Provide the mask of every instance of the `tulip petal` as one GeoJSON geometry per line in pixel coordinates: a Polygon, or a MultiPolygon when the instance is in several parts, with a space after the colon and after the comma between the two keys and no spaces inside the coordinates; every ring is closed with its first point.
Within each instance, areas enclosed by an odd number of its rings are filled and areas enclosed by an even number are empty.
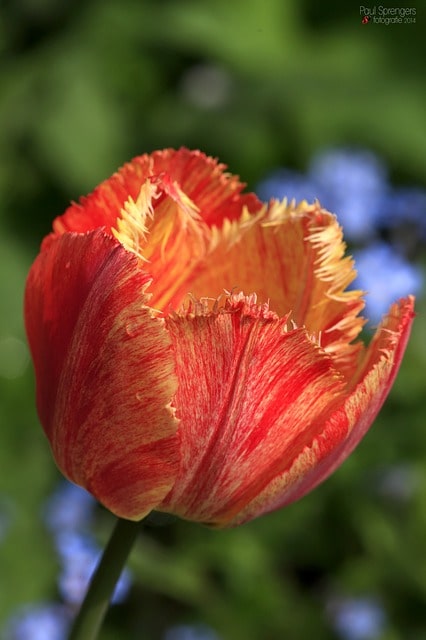
{"type": "Polygon", "coordinates": [[[235,527],[254,517],[280,508],[302,497],[323,481],[337,469],[358,444],[372,424],[388,394],[399,368],[408,340],[414,315],[414,298],[410,296],[391,307],[389,314],[382,323],[369,347],[362,367],[353,381],[341,406],[329,415],[310,445],[304,448],[290,466],[272,480],[257,497],[228,524],[235,527]]]}
{"type": "Polygon", "coordinates": [[[205,256],[209,233],[208,227],[200,218],[197,208],[175,184],[171,184],[166,176],[146,180],[141,189],[136,201],[129,197],[122,209],[120,218],[116,220],[116,228],[111,229],[113,234],[125,249],[135,254],[139,259],[142,266],[148,269],[155,284],[151,291],[151,305],[161,310],[176,300],[180,303],[187,290],[186,284],[190,278],[195,265],[205,256]]]}
{"type": "Polygon", "coordinates": [[[291,312],[291,317],[297,325],[306,327],[307,331],[317,336],[323,348],[334,357],[335,365],[349,378],[359,359],[362,344],[352,344],[365,322],[358,314],[363,308],[362,292],[345,290],[356,275],[351,258],[344,256],[345,248],[341,230],[334,216],[321,208],[318,203],[312,205],[302,202],[297,206],[284,203],[273,202],[255,216],[248,216],[245,211],[238,222],[225,221],[221,228],[214,229],[210,251],[204,270],[199,272],[190,290],[196,297],[217,296],[224,290],[256,291],[260,299],[269,301],[271,306],[281,317],[291,312]]]}
{"type": "MultiPolygon", "coordinates": [[[[55,235],[70,231],[83,232],[104,227],[107,233],[113,228],[124,204],[130,198],[136,202],[143,184],[149,178],[165,175],[171,184],[176,183],[182,192],[194,203],[202,218],[209,226],[220,225],[225,217],[231,220],[239,218],[244,206],[253,212],[258,211],[262,205],[254,193],[240,194],[245,185],[237,177],[225,172],[226,166],[200,152],[182,148],[178,150],[168,149],[139,156],[127,163],[112,176],[100,184],[89,196],[81,198],[79,203],[73,203],[64,214],[56,218],[53,225],[55,235]]],[[[44,241],[51,242],[52,234],[44,241]]]]}
{"type": "Polygon", "coordinates": [[[304,329],[292,329],[292,325],[269,310],[267,305],[257,306],[253,296],[231,295],[221,310],[206,311],[203,301],[196,302],[184,313],[170,315],[165,321],[172,340],[179,383],[174,401],[180,421],[181,453],[181,467],[173,489],[158,508],[192,520],[225,526],[281,472],[290,467],[299,454],[310,444],[332,411],[336,410],[347,386],[342,376],[334,370],[330,359],[309,337],[304,329]]]}
{"type": "Polygon", "coordinates": [[[210,237],[210,232],[208,227],[202,219],[196,206],[180,188],[177,184],[171,183],[167,175],[154,179],[157,190],[158,203],[152,205],[153,214],[147,221],[147,233],[141,251],[153,280],[151,305],[160,310],[165,310],[168,306],[176,307],[181,303],[189,288],[189,284],[198,265],[205,257],[210,237]]]}
{"type": "Polygon", "coordinates": [[[152,289],[152,305],[160,310],[179,306],[190,288],[195,272],[205,256],[210,242],[210,227],[214,224],[221,224],[225,216],[231,220],[238,220],[243,210],[258,211],[263,206],[254,194],[240,194],[244,186],[236,177],[224,172],[225,166],[200,152],[183,148],[177,151],[169,149],[138,157],[126,164],[110,178],[97,187],[93,193],[70,206],[63,215],[55,219],[53,224],[54,232],[45,238],[42,246],[45,250],[56,236],[70,231],[85,232],[98,228],[117,237],[126,249],[134,252],[143,261],[154,282],[152,289]]]}
{"type": "Polygon", "coordinates": [[[88,234],[65,234],[55,239],[35,260],[27,281],[25,305],[26,326],[36,372],[38,411],[58,465],[66,476],[90,491],[113,512],[122,517],[138,519],[150,511],[172,487],[178,466],[177,421],[169,404],[176,388],[170,342],[162,320],[156,318],[147,303],[150,297],[145,293],[150,277],[141,269],[136,257],[123,249],[115,239],[99,230],[88,234]]]}
{"type": "Polygon", "coordinates": [[[241,193],[246,184],[240,182],[238,177],[226,172],[226,165],[198,151],[192,151],[182,148],[176,152],[170,149],[154,154],[155,169],[158,173],[162,171],[170,176],[170,179],[178,184],[180,188],[196,205],[204,222],[209,226],[222,225],[224,219],[235,220],[239,219],[244,208],[253,213],[258,211],[262,208],[262,204],[254,193],[241,193]]]}

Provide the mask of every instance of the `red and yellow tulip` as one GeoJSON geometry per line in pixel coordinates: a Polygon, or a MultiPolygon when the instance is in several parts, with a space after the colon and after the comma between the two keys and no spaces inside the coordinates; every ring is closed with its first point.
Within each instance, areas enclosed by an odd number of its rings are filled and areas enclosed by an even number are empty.
{"type": "Polygon", "coordinates": [[[317,203],[260,202],[254,194],[243,194],[240,180],[224,172],[225,166],[197,151],[169,149],[136,158],[55,220],[28,275],[25,300],[25,321],[35,369],[38,412],[58,466],[69,479],[87,489],[117,516],[137,521],[153,509],[219,527],[234,526],[281,507],[303,496],[333,472],[347,457],[370,427],[391,387],[401,361],[413,318],[414,297],[402,299],[391,307],[368,347],[356,339],[364,323],[362,291],[346,289],[355,276],[352,259],[344,255],[345,247],[336,218],[317,203]]]}

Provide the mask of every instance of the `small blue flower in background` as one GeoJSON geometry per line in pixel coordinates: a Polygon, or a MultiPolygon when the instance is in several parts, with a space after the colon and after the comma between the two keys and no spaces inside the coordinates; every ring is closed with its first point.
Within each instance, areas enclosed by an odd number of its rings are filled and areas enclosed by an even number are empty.
{"type": "Polygon", "coordinates": [[[65,640],[71,623],[69,611],[62,605],[46,604],[32,605],[19,610],[10,620],[5,631],[4,640],[65,640]]]}
{"type": "Polygon", "coordinates": [[[386,167],[372,152],[365,150],[336,149],[324,151],[315,156],[306,175],[284,169],[277,169],[258,184],[256,191],[261,200],[267,200],[271,198],[305,200],[311,202],[318,199],[324,207],[337,215],[347,238],[354,241],[364,240],[374,234],[383,212],[382,202],[389,192],[386,167]]]}
{"type": "MultiPolygon", "coordinates": [[[[59,590],[64,602],[73,605],[79,605],[83,599],[90,581],[91,576],[96,567],[101,555],[101,551],[90,532],[90,526],[93,521],[96,501],[87,491],[67,481],[62,481],[57,489],[49,499],[45,509],[45,520],[53,536],[61,567],[58,583],[59,590]]],[[[111,603],[123,602],[130,588],[131,582],[130,571],[125,569],[116,586],[111,603]]]]}
{"type": "Polygon", "coordinates": [[[174,626],[167,630],[162,640],[220,640],[219,636],[211,629],[204,625],[182,625],[184,624],[174,626]]]}
{"type": "MultiPolygon", "coordinates": [[[[414,187],[403,187],[390,190],[381,202],[379,218],[379,223],[383,229],[396,229],[399,233],[405,230],[414,234],[416,242],[426,240],[426,190],[414,187]]],[[[407,237],[408,233],[404,233],[403,239],[407,237]]]]}
{"type": "Polygon", "coordinates": [[[312,180],[302,174],[296,172],[283,169],[278,169],[257,185],[256,191],[259,198],[264,201],[268,201],[271,197],[280,200],[286,198],[290,201],[294,199],[298,202],[302,200],[306,200],[311,203],[318,199],[322,204],[328,199],[325,190],[312,180]]]}
{"type": "Polygon", "coordinates": [[[365,314],[373,324],[378,323],[394,301],[410,293],[417,294],[421,291],[423,282],[422,272],[414,265],[408,262],[389,245],[383,242],[377,242],[353,253],[358,274],[353,286],[367,292],[366,299],[366,309],[365,314]]]}
{"type": "MultiPolygon", "coordinates": [[[[87,491],[67,481],[62,481],[57,489],[49,499],[44,512],[46,523],[53,536],[61,567],[58,580],[58,588],[64,602],[73,605],[79,605],[85,596],[91,577],[101,555],[101,551],[90,532],[90,527],[93,521],[96,501],[87,491]]],[[[125,568],[116,586],[112,599],[113,604],[123,602],[131,586],[131,572],[125,568]]]]}
{"type": "Polygon", "coordinates": [[[411,464],[398,464],[379,469],[374,483],[374,487],[377,494],[384,498],[394,502],[403,503],[409,502],[420,488],[422,487],[423,481],[422,473],[411,464]]]}
{"type": "Polygon", "coordinates": [[[47,502],[44,515],[49,530],[54,534],[64,531],[87,529],[91,525],[94,515],[95,499],[85,490],[67,481],[61,481],[60,485],[47,502]]]}
{"type": "Polygon", "coordinates": [[[388,190],[387,177],[387,172],[384,164],[371,151],[338,149],[322,152],[313,159],[308,174],[310,178],[323,188],[328,195],[322,204],[330,211],[337,214],[347,238],[354,241],[364,240],[374,234],[381,211],[381,203],[388,190]]]}
{"type": "MultiPolygon", "coordinates": [[[[80,605],[85,595],[92,575],[101,556],[101,550],[96,544],[91,536],[69,531],[65,531],[56,535],[56,545],[61,565],[61,569],[58,581],[59,590],[64,601],[73,605],[80,605]]],[[[125,568],[115,588],[111,603],[116,604],[124,600],[131,586],[130,572],[125,568]]]]}
{"type": "Polygon", "coordinates": [[[376,598],[369,596],[356,598],[337,598],[332,600],[329,605],[328,610],[332,624],[335,630],[343,640],[377,640],[381,635],[385,628],[387,620],[385,611],[376,598]]]}
{"type": "MultiPolygon", "coordinates": [[[[67,481],[62,481],[48,500],[43,511],[43,516],[47,526],[52,535],[59,560],[60,568],[58,580],[58,588],[64,604],[46,603],[40,606],[32,605],[17,611],[9,621],[6,632],[5,640],[65,640],[71,623],[71,614],[81,603],[86,593],[92,574],[96,567],[101,556],[101,550],[89,531],[94,519],[95,499],[85,490],[67,481]]],[[[115,589],[112,599],[113,604],[121,602],[125,599],[131,586],[131,571],[124,569],[115,589]]]]}

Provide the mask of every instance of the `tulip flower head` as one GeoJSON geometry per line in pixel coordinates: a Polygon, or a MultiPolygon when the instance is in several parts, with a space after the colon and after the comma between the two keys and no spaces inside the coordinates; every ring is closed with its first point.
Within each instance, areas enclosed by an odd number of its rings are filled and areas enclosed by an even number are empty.
{"type": "Polygon", "coordinates": [[[362,291],[347,290],[356,274],[351,258],[346,256],[342,233],[335,217],[317,203],[276,201],[263,204],[219,163],[199,152],[182,148],[137,157],[56,219],[29,273],[25,297],[25,322],[35,370],[38,413],[58,466],[67,478],[85,488],[117,516],[137,521],[154,509],[217,527],[235,526],[294,501],[318,485],[344,461],[368,430],[389,392],[403,355],[413,317],[414,298],[409,296],[392,305],[367,348],[358,338],[364,323],[362,291]]]}

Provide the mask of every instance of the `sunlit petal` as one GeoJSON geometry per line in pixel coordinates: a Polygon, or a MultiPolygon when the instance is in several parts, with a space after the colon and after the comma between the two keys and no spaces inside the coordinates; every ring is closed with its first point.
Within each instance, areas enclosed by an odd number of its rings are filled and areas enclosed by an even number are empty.
{"type": "Polygon", "coordinates": [[[410,296],[392,307],[370,346],[363,366],[348,389],[344,401],[333,411],[329,414],[310,445],[301,450],[287,470],[273,479],[235,518],[231,524],[236,525],[248,520],[262,513],[275,510],[300,498],[330,475],[347,458],[363,437],[372,424],[389,392],[399,367],[410,333],[413,317],[414,298],[410,296]]]}
{"type": "Polygon", "coordinates": [[[200,272],[190,291],[198,298],[206,295],[217,296],[225,289],[232,290],[256,291],[260,300],[269,301],[272,308],[281,316],[291,312],[291,317],[298,326],[305,326],[308,332],[317,335],[324,350],[335,355],[335,363],[345,375],[350,375],[358,359],[362,343],[352,344],[365,322],[359,314],[363,307],[362,292],[345,290],[356,276],[351,258],[344,255],[345,249],[341,230],[334,216],[321,208],[319,204],[309,205],[305,202],[288,204],[273,202],[254,217],[244,211],[239,222],[225,221],[221,228],[213,230],[211,252],[206,262],[205,269],[200,272]]]}
{"type": "Polygon", "coordinates": [[[331,411],[335,409],[345,390],[344,378],[333,369],[331,360],[310,339],[304,329],[294,329],[270,310],[267,305],[256,306],[255,298],[232,295],[220,310],[203,312],[202,307],[191,305],[190,311],[167,318],[166,324],[172,339],[179,385],[174,401],[181,424],[181,466],[174,488],[161,507],[193,520],[222,525],[249,502],[276,476],[291,465],[295,457],[309,445],[331,411]]]}
{"type": "MultiPolygon", "coordinates": [[[[245,185],[239,181],[238,177],[225,173],[226,166],[200,152],[182,148],[178,150],[168,149],[138,156],[124,165],[112,176],[103,182],[88,196],[82,197],[78,203],[73,203],[64,214],[56,218],[53,224],[54,234],[61,234],[68,231],[83,232],[104,227],[107,233],[113,228],[127,199],[137,200],[142,186],[148,178],[165,175],[170,184],[176,184],[201,213],[202,218],[209,226],[220,224],[225,217],[231,220],[238,219],[244,206],[254,213],[261,208],[261,203],[253,193],[241,194],[245,185]]],[[[44,242],[50,242],[52,236],[48,236],[44,242]]]]}

